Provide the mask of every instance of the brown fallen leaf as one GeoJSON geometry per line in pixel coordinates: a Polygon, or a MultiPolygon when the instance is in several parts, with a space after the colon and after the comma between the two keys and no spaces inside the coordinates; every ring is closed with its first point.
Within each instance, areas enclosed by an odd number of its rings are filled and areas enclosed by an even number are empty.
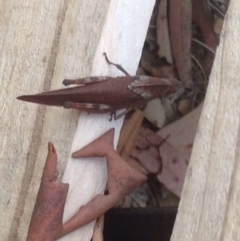
{"type": "MultiPolygon", "coordinates": [[[[193,22],[198,25],[200,29],[203,36],[204,42],[204,43],[214,51],[215,51],[219,42],[218,38],[214,30],[212,17],[208,7],[208,0],[192,0],[192,18],[193,22]]],[[[210,51],[206,51],[206,53],[205,57],[202,62],[202,66],[204,70],[206,76],[208,77],[210,73],[215,55],[215,54],[210,51]]]]}
{"type": "Polygon", "coordinates": [[[160,130],[156,133],[159,137],[164,138],[168,137],[167,142],[171,144],[179,153],[179,155],[183,157],[187,160],[191,159],[190,158],[192,148],[197,129],[198,123],[200,116],[202,108],[202,104],[201,103],[198,107],[180,119],[165,127],[160,130]]]}
{"type": "Polygon", "coordinates": [[[159,136],[154,133],[149,133],[144,136],[139,136],[137,140],[138,142],[135,147],[132,151],[131,156],[139,161],[148,172],[156,175],[157,179],[162,183],[173,193],[180,197],[182,189],[188,164],[191,153],[193,142],[195,136],[198,120],[198,112],[195,116],[191,112],[191,115],[185,118],[186,122],[181,122],[182,126],[177,122],[172,124],[172,128],[174,129],[174,125],[178,126],[183,129],[178,129],[176,133],[172,132],[170,128],[168,128],[169,131],[167,136],[165,132],[164,138],[165,137],[170,137],[160,145],[163,140],[163,136],[159,136]],[[175,136],[177,141],[172,141],[175,136]],[[173,133],[173,138],[171,136],[169,133],[173,133]],[[157,139],[156,142],[153,138],[157,139]]]}
{"type": "Polygon", "coordinates": [[[192,11],[191,0],[170,0],[169,15],[170,38],[171,48],[172,53],[177,69],[180,79],[187,87],[192,86],[193,82],[191,76],[191,54],[190,50],[191,46],[191,41],[192,33],[191,35],[192,17],[192,11]]]}
{"type": "Polygon", "coordinates": [[[139,161],[149,173],[155,174],[158,180],[162,183],[173,193],[178,196],[180,196],[182,189],[186,171],[187,167],[187,163],[174,148],[168,143],[168,139],[164,139],[160,137],[153,132],[146,128],[142,128],[140,133],[136,141],[135,147],[132,151],[131,155],[139,161]]]}
{"type": "Polygon", "coordinates": [[[187,160],[170,144],[166,141],[159,148],[159,155],[161,156],[162,166],[162,172],[161,172],[157,174],[157,178],[160,182],[164,184],[166,188],[180,198],[184,182],[189,160],[187,160]]]}
{"type": "Polygon", "coordinates": [[[129,156],[135,139],[140,127],[141,127],[142,121],[144,117],[144,113],[141,110],[137,109],[136,109],[132,115],[130,119],[124,121],[124,123],[121,131],[119,140],[117,148],[117,152],[121,155],[122,158],[127,160],[129,156]]]}
{"type": "Polygon", "coordinates": [[[167,126],[155,133],[146,128],[141,128],[135,143],[135,147],[132,151],[131,156],[139,161],[148,172],[149,173],[154,173],[159,181],[159,182],[163,183],[166,188],[176,195],[180,197],[182,189],[188,164],[190,157],[193,144],[202,107],[202,104],[194,110],[177,121],[167,126]]]}
{"type": "Polygon", "coordinates": [[[161,0],[159,4],[157,22],[157,42],[159,47],[158,54],[160,58],[165,57],[168,63],[172,64],[173,63],[171,50],[169,36],[168,22],[167,15],[167,5],[168,1],[166,0],[161,0]]]}

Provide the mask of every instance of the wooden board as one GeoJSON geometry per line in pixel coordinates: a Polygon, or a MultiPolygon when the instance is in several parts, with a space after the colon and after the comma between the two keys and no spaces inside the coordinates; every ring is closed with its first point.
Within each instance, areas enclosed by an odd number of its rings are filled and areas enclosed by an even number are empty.
{"type": "Polygon", "coordinates": [[[27,231],[38,188],[47,151],[47,141],[53,141],[56,146],[60,162],[61,174],[64,169],[79,115],[77,111],[68,111],[61,108],[48,108],[15,100],[18,95],[36,93],[45,90],[58,88],[62,87],[62,79],[68,77],[89,75],[91,70],[94,56],[99,40],[109,3],[105,1],[93,1],[26,1],[16,2],[2,1],[1,12],[1,69],[1,121],[0,128],[1,142],[0,180],[1,184],[0,199],[1,214],[0,221],[0,240],[26,240],[27,231]]]}
{"type": "Polygon", "coordinates": [[[189,167],[187,173],[178,213],[175,224],[172,236],[170,241],[202,241],[209,240],[220,241],[239,240],[240,234],[240,220],[239,216],[240,210],[239,202],[240,192],[240,155],[239,151],[240,147],[239,122],[240,112],[240,92],[239,77],[240,47],[239,40],[240,36],[239,7],[239,1],[235,0],[231,0],[224,24],[219,47],[218,47],[214,64],[210,79],[209,85],[200,120],[189,167]]]}
{"type": "MultiPolygon", "coordinates": [[[[72,183],[81,186],[73,177],[84,177],[84,172],[87,168],[85,184],[92,186],[84,189],[89,191],[82,194],[75,204],[71,204],[68,197],[68,203],[73,209],[66,208],[65,219],[80,206],[97,193],[103,191],[106,181],[106,167],[103,161],[84,162],[85,166],[78,161],[71,165],[72,160],[69,158],[71,151],[79,148],[102,133],[109,128],[108,115],[101,116],[82,114],[79,120],[77,111],[65,110],[61,108],[39,106],[15,100],[18,95],[34,93],[63,87],[61,83],[64,78],[82,77],[96,74],[121,75],[114,68],[109,68],[102,57],[102,52],[106,50],[111,60],[123,65],[132,74],[136,71],[153,6],[154,0],[148,2],[133,0],[127,2],[123,0],[101,1],[86,0],[79,1],[25,1],[18,2],[1,1],[1,30],[0,39],[2,48],[1,57],[1,106],[0,141],[1,145],[0,176],[1,187],[0,194],[0,209],[2,214],[0,218],[0,240],[26,240],[27,231],[38,188],[47,151],[47,142],[51,141],[55,144],[60,162],[59,164],[60,176],[73,187],[72,183]],[[71,169],[76,170],[75,174],[71,174],[71,169]],[[74,134],[78,121],[77,134],[74,134]],[[77,162],[79,168],[75,168],[77,162]],[[67,164],[67,170],[63,176],[67,164]]],[[[93,223],[86,228],[66,239],[68,240],[90,240],[93,223]]],[[[119,120],[117,125],[120,130],[122,120],[119,120]]],[[[117,142],[118,132],[114,141],[117,142]]],[[[109,125],[115,126],[116,122],[109,125]]]]}

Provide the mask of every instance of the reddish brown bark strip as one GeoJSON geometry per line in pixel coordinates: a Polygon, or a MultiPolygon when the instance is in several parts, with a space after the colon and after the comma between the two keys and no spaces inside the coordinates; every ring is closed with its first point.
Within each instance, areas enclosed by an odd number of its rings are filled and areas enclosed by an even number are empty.
{"type": "Polygon", "coordinates": [[[105,195],[98,195],[94,198],[88,203],[84,206],[80,208],[77,214],[73,217],[64,225],[64,229],[62,235],[69,233],[77,228],[86,224],[94,220],[99,217],[108,210],[116,205],[124,197],[133,190],[144,182],[146,181],[147,177],[140,173],[135,170],[124,161],[113,148],[113,143],[114,129],[111,129],[106,133],[95,140],[91,143],[80,150],[71,155],[76,158],[79,157],[94,157],[92,156],[102,157],[106,156],[108,169],[108,182],[107,189],[109,193],[105,195]]]}
{"type": "Polygon", "coordinates": [[[52,143],[48,143],[48,154],[43,172],[42,178],[37,198],[29,228],[29,232],[28,234],[27,241],[52,241],[56,240],[56,238],[62,231],[63,226],[62,223],[63,212],[67,194],[68,190],[68,184],[64,184],[58,181],[57,180],[58,173],[57,170],[57,154],[55,148],[52,143]]]}
{"type": "Polygon", "coordinates": [[[57,156],[56,151],[52,143],[48,143],[48,154],[43,172],[41,183],[29,228],[29,231],[27,241],[53,241],[96,219],[108,210],[113,207],[130,192],[145,181],[146,181],[146,176],[137,172],[122,159],[113,148],[114,129],[112,129],[88,145],[80,150],[74,153],[72,157],[91,157],[95,156],[102,157],[106,156],[108,167],[108,187],[107,187],[109,194],[103,195],[98,195],[80,209],[67,223],[63,225],[62,221],[65,202],[68,190],[68,185],[57,181],[57,156]]]}

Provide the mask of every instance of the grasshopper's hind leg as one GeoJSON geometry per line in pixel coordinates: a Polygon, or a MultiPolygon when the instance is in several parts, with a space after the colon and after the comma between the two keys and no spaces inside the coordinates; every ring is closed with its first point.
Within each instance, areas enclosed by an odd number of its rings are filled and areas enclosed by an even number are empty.
{"type": "Polygon", "coordinates": [[[131,108],[127,108],[129,109],[126,109],[121,112],[117,114],[116,111],[111,112],[111,115],[110,122],[112,119],[117,120],[122,117],[124,116],[132,110],[134,109],[131,108]]]}
{"type": "Polygon", "coordinates": [[[109,121],[116,120],[117,120],[123,116],[131,110],[130,108],[125,110],[122,112],[118,114],[116,114],[116,111],[113,106],[105,104],[93,103],[81,103],[66,101],[63,105],[64,108],[72,109],[76,109],[84,111],[91,113],[105,113],[109,112],[110,113],[110,117],[109,121]]]}
{"type": "Polygon", "coordinates": [[[121,117],[125,114],[125,112],[118,115],[116,115],[116,110],[114,110],[113,106],[105,104],[91,103],[81,103],[66,101],[63,106],[65,108],[77,109],[80,110],[85,111],[91,113],[105,113],[109,112],[110,113],[110,117],[109,121],[112,121],[112,119],[116,120],[120,118],[121,117]]]}
{"type": "Polygon", "coordinates": [[[121,65],[117,64],[114,63],[109,60],[106,53],[103,53],[103,54],[105,57],[107,63],[114,66],[121,71],[127,76],[131,76],[130,75],[121,65]]]}
{"type": "Polygon", "coordinates": [[[63,105],[64,108],[70,108],[75,109],[84,110],[88,112],[95,113],[103,113],[110,112],[114,109],[113,108],[111,105],[96,103],[81,103],[66,101],[63,105]]]}
{"type": "MultiPolygon", "coordinates": [[[[112,77],[106,76],[102,76],[96,77],[98,76],[94,76],[92,77],[88,77],[77,79],[64,79],[63,81],[63,85],[67,86],[72,85],[86,85],[93,84],[95,83],[104,81],[112,77]]],[[[108,64],[113,65],[118,69],[123,72],[126,76],[130,76],[130,75],[121,65],[113,63],[114,62],[109,61],[109,60],[106,53],[103,53],[103,54],[105,57],[106,61],[108,64]]]]}
{"type": "Polygon", "coordinates": [[[109,76],[101,76],[97,77],[89,77],[77,79],[64,79],[63,81],[63,85],[67,86],[70,85],[88,85],[93,84],[95,83],[104,81],[110,78],[109,76]]]}

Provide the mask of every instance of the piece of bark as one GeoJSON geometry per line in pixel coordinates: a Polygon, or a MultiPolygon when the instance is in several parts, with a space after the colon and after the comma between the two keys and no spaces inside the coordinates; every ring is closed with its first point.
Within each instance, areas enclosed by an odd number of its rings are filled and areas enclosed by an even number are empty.
{"type": "Polygon", "coordinates": [[[48,143],[48,156],[47,156],[39,190],[38,193],[37,198],[31,220],[28,233],[27,241],[55,241],[58,236],[62,233],[63,225],[62,221],[63,217],[63,212],[69,185],[61,183],[57,179],[58,177],[57,164],[58,166],[57,155],[55,148],[52,143],[48,143]]]}
{"type": "Polygon", "coordinates": [[[85,161],[90,161],[92,156],[99,157],[106,157],[107,162],[108,176],[107,191],[109,192],[105,195],[99,194],[92,199],[85,205],[80,208],[75,215],[68,220],[64,225],[63,230],[63,235],[70,233],[76,229],[98,218],[108,210],[118,204],[118,202],[122,199],[133,190],[144,182],[146,181],[147,177],[144,175],[138,172],[128,165],[116,152],[113,147],[114,129],[111,129],[103,135],[99,137],[95,140],[83,148],[73,153],[72,156],[74,158],[84,157],[90,159],[85,161]]]}
{"type": "Polygon", "coordinates": [[[136,171],[125,162],[117,153],[113,148],[114,129],[112,129],[82,149],[74,153],[73,152],[73,157],[90,157],[95,156],[102,157],[106,156],[108,165],[108,194],[104,195],[99,194],[78,210],[67,222],[63,224],[63,215],[65,203],[69,187],[69,185],[57,181],[58,176],[57,167],[57,156],[56,151],[52,143],[48,143],[48,154],[43,172],[42,178],[29,229],[27,241],[53,241],[89,223],[104,214],[108,210],[114,206],[129,193],[144,182],[148,178],[144,175],[136,171]]]}

